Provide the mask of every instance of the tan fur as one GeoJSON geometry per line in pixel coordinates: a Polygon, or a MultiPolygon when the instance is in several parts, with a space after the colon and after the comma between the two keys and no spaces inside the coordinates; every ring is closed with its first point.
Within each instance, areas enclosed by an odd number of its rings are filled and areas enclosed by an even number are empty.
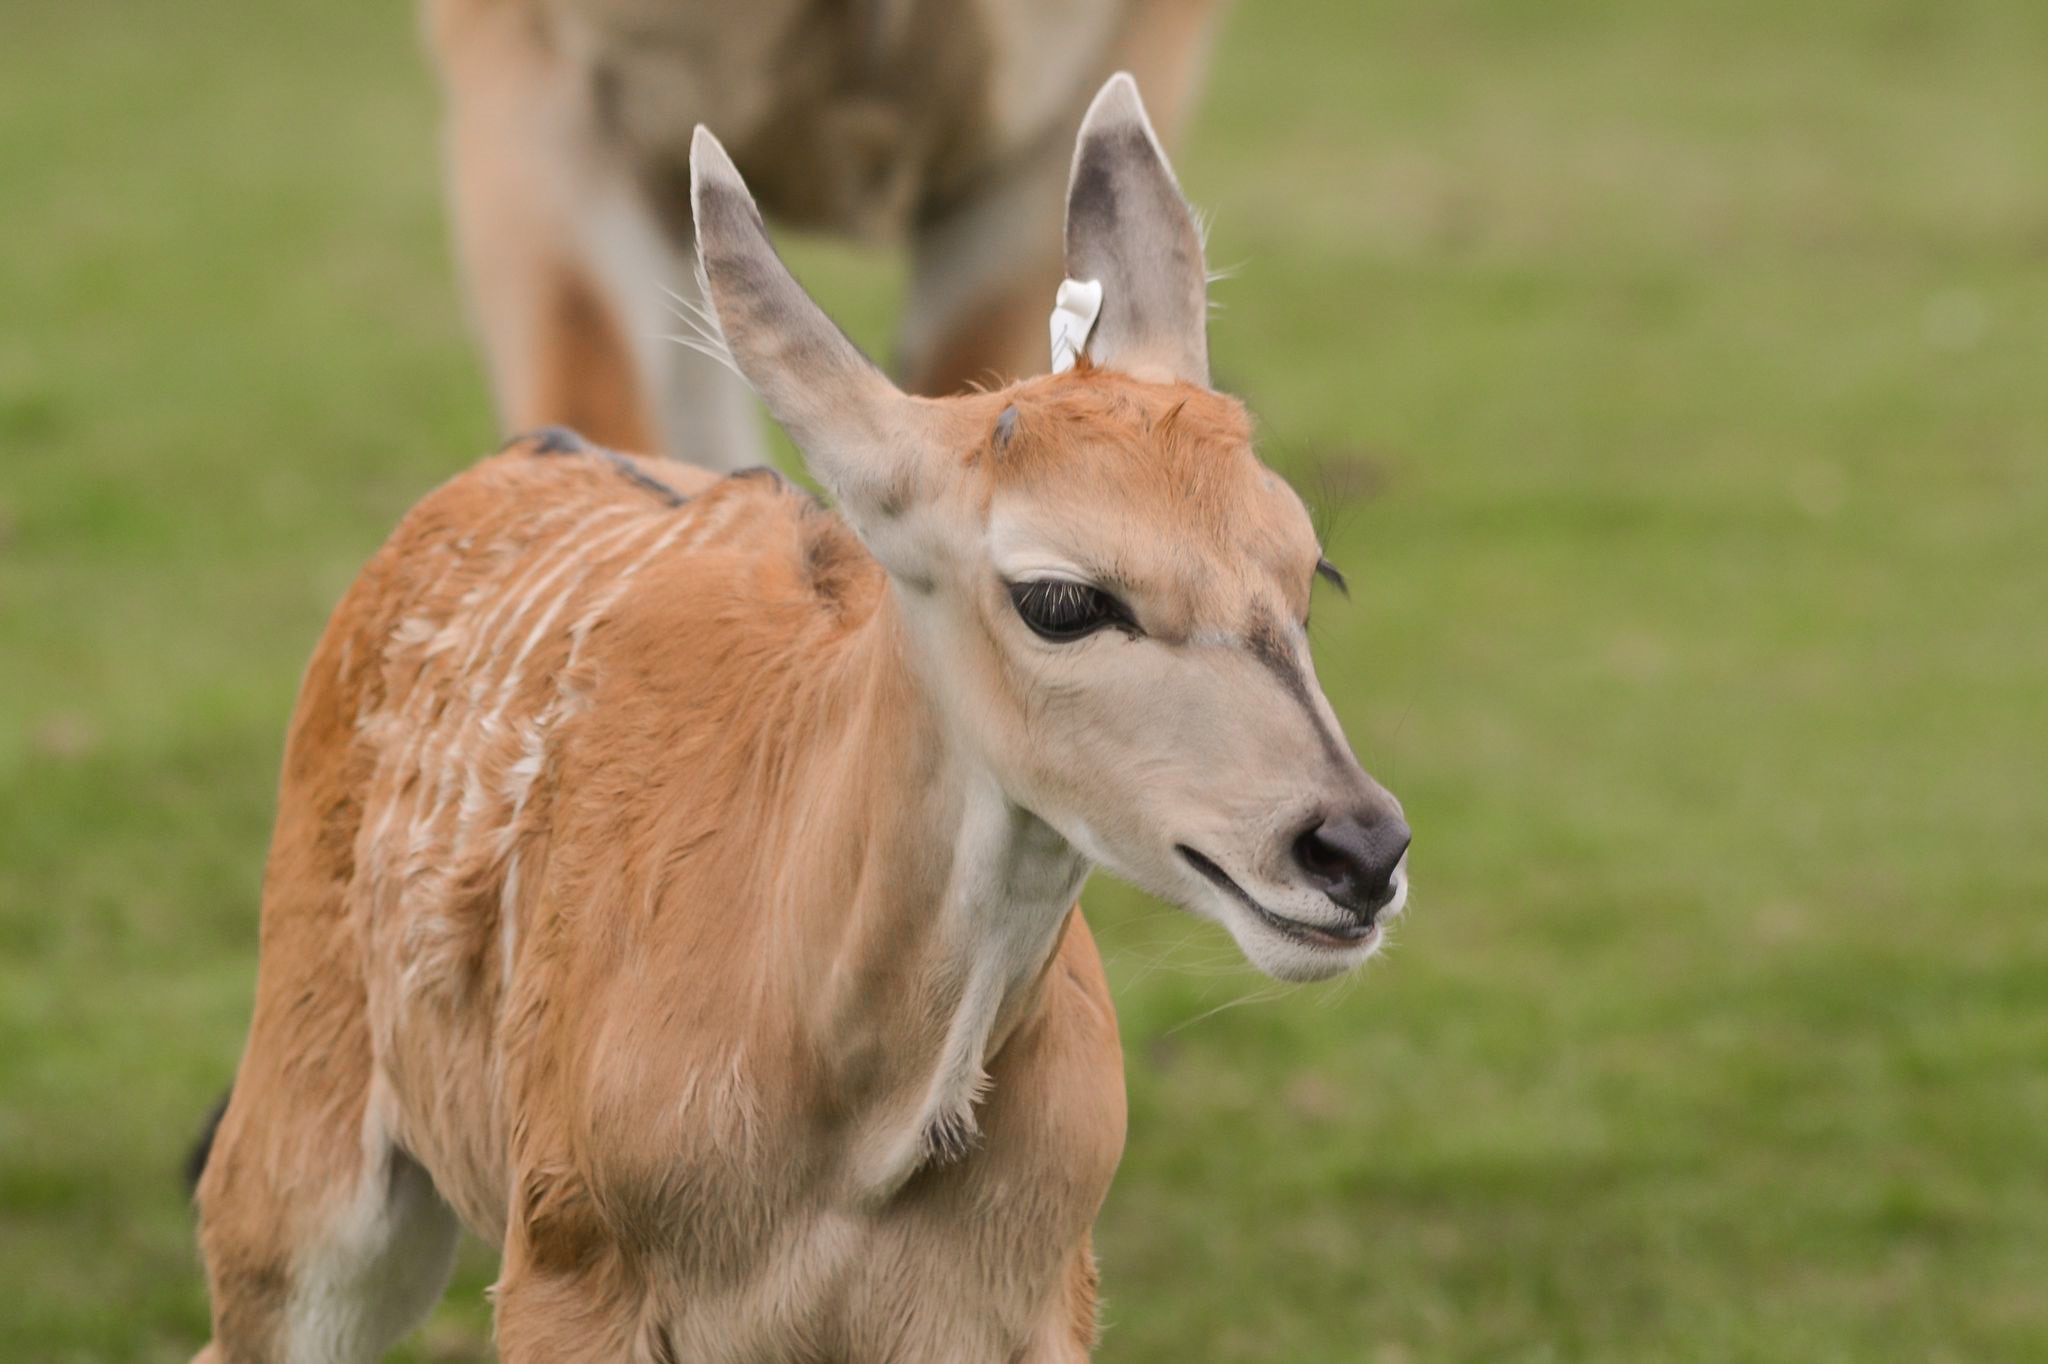
{"type": "Polygon", "coordinates": [[[198,1194],[218,1360],[356,1364],[385,1350],[439,1294],[458,1221],[503,1248],[495,1321],[504,1360],[725,1364],[1073,1364],[1093,1347],[1096,1281],[1089,1236],[1125,1139],[1121,1055],[1102,968],[1074,897],[1096,864],[1225,925],[1253,961],[1283,979],[1323,978],[1366,960],[1405,896],[1406,825],[1343,743],[1309,663],[1303,622],[1320,552],[1299,498],[1255,457],[1247,413],[1204,385],[1199,243],[1129,77],[1117,76],[1091,105],[1075,155],[1067,250],[1116,269],[1101,335],[1067,373],[941,401],[904,396],[849,344],[780,264],[734,164],[707,130],[695,135],[692,196],[709,300],[731,353],[844,509],[844,520],[765,469],[726,477],[541,431],[458,477],[416,505],[342,600],[308,668],[286,750],[250,1044],[198,1194]],[[1399,834],[1380,854],[1373,904],[1301,848],[1340,816],[1399,834]],[[1044,583],[1095,584],[1122,612],[1077,635],[1028,618],[1017,595],[1044,583]]]}
{"type": "Polygon", "coordinates": [[[760,460],[753,408],[714,364],[659,337],[689,330],[668,308],[664,288],[692,297],[687,157],[691,127],[715,122],[768,210],[788,223],[910,247],[912,272],[900,354],[911,391],[938,394],[1044,371],[1046,302],[1060,277],[1056,213],[1074,127],[1088,92],[1119,66],[1139,72],[1170,135],[1188,110],[1219,0],[873,0],[757,0],[737,7],[694,0],[428,0],[429,27],[447,95],[449,181],[463,259],[506,430],[559,422],[626,448],[653,448],[720,469],[760,460]]]}
{"type": "Polygon", "coordinates": [[[903,846],[903,812],[863,798],[875,786],[918,791],[931,727],[890,665],[900,627],[874,564],[838,520],[770,477],[720,480],[659,460],[643,467],[696,497],[672,508],[592,454],[540,456],[519,445],[426,499],[362,574],[316,652],[293,726],[265,900],[265,952],[253,1038],[200,1195],[224,1359],[268,1357],[306,1225],[353,1191],[372,1073],[392,1097],[391,1145],[426,1167],[465,1223],[506,1247],[499,1344],[506,1359],[642,1357],[713,1358],[945,1359],[965,1300],[993,1359],[1046,1335],[1044,1358],[1061,1358],[1093,1311],[1086,1233],[1122,1144],[1120,1054],[1098,960],[1078,913],[999,1057],[973,1155],[913,1179],[878,1217],[850,1220],[865,1196],[835,1148],[865,1130],[914,1121],[950,987],[923,943],[937,876],[926,850],[903,846]],[[784,1318],[823,1296],[837,1305],[824,1319],[784,1318]]]}

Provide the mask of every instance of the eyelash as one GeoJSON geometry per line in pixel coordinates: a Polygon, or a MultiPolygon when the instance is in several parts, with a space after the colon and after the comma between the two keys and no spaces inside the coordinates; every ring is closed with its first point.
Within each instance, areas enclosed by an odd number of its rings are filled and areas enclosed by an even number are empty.
{"type": "MultiPolygon", "coordinates": [[[[1120,601],[1098,587],[1063,579],[1041,579],[1008,584],[1013,607],[1033,632],[1052,642],[1072,642],[1111,625],[1136,631],[1135,621],[1120,601]]],[[[1318,559],[1315,572],[1348,598],[1349,590],[1343,575],[1325,559],[1318,559]]],[[[1303,623],[1305,629],[1309,620],[1305,613],[1303,623]]]]}
{"type": "Polygon", "coordinates": [[[1130,615],[1120,602],[1099,588],[1067,580],[1043,579],[1009,584],[1011,603],[1028,627],[1045,640],[1070,643],[1109,626],[1135,628],[1130,615]]]}
{"type": "MultiPolygon", "coordinates": [[[[1313,590],[1314,578],[1319,578],[1331,584],[1339,594],[1348,600],[1350,595],[1347,581],[1343,573],[1326,559],[1319,557],[1314,569],[1311,584],[1313,590]]],[[[1302,626],[1306,631],[1310,623],[1311,612],[1304,611],[1302,626]]]]}

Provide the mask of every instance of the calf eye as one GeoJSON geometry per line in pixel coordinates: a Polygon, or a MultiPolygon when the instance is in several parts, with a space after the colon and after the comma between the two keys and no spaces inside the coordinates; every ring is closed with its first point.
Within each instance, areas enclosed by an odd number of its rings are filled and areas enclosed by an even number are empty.
{"type": "Polygon", "coordinates": [[[1010,598],[1019,615],[1034,632],[1049,641],[1064,642],[1079,639],[1109,625],[1129,626],[1132,621],[1120,602],[1098,588],[1070,581],[1046,579],[1009,584],[1010,598]]]}

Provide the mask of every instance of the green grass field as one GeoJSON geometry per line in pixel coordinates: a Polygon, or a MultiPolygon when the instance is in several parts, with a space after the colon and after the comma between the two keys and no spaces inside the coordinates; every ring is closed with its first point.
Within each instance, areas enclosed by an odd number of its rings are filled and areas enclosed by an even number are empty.
{"type": "MultiPolygon", "coordinates": [[[[1330,546],[1355,595],[1318,609],[1321,672],[1366,763],[1404,797],[1417,834],[1415,906],[1392,953],[1353,982],[1281,993],[1245,971],[1223,935],[1101,880],[1088,891],[1126,1030],[1133,1126],[1101,1230],[1109,1361],[1997,1361],[2048,1358],[2048,7],[2032,0],[1381,1],[1247,0],[1218,46],[1210,95],[1181,159],[1187,188],[1215,213],[1217,369],[1262,415],[1269,459],[1342,504],[1330,546]]],[[[204,1338],[205,1308],[176,1163],[237,1058],[253,978],[258,880],[284,726],[303,659],[352,573],[410,501],[494,442],[450,267],[437,182],[434,94],[408,4],[27,3],[0,23],[0,1099],[0,1360],[181,1360],[204,1338]]],[[[863,337],[886,339],[898,275],[891,262],[812,247],[798,268],[863,337]]],[[[409,1359],[487,1357],[489,1255],[475,1246],[409,1359]]]]}

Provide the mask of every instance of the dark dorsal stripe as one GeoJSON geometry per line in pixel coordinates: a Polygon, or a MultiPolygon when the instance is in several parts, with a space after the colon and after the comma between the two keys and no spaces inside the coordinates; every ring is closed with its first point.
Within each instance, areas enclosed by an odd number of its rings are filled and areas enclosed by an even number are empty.
{"type": "Polygon", "coordinates": [[[690,500],[677,489],[645,472],[633,458],[608,449],[602,449],[596,453],[634,484],[658,496],[670,507],[678,507],[690,500]]]}
{"type": "Polygon", "coordinates": [[[543,456],[571,453],[586,453],[593,447],[577,432],[564,426],[550,425],[516,435],[502,448],[507,449],[523,443],[529,445],[532,454],[543,456]]]}
{"type": "Polygon", "coordinates": [[[603,460],[633,484],[657,496],[669,507],[683,506],[690,499],[674,487],[646,472],[634,458],[613,450],[595,446],[573,429],[551,425],[515,436],[503,449],[525,443],[533,455],[544,457],[562,455],[589,455],[603,460]]]}

